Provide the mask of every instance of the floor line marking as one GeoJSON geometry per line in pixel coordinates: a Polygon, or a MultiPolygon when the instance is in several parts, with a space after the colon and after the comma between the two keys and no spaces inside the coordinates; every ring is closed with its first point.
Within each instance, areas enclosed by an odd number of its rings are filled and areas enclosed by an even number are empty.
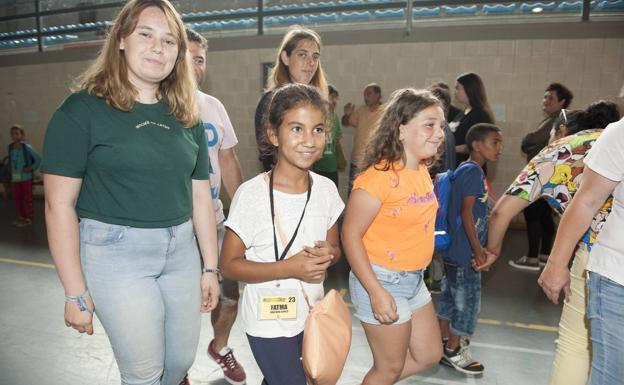
{"type": "Polygon", "coordinates": [[[503,345],[494,344],[482,343],[471,341],[470,344],[472,346],[493,349],[511,351],[525,353],[535,354],[547,356],[553,356],[554,352],[553,351],[525,348],[503,345]]]}
{"type": "Polygon", "coordinates": [[[0,262],[11,264],[24,265],[28,266],[41,267],[52,269],[55,269],[55,266],[52,264],[38,262],[30,261],[16,260],[14,259],[0,258],[0,262]]]}
{"type": "MultiPolygon", "coordinates": [[[[507,326],[517,328],[534,330],[552,332],[557,332],[559,327],[555,326],[537,324],[503,321],[490,319],[478,319],[478,324],[484,324],[500,326],[507,326]]],[[[12,264],[55,269],[55,265],[51,264],[31,261],[27,261],[4,258],[0,258],[0,262],[12,264]]],[[[339,293],[343,299],[347,292],[347,288],[340,288],[339,293]]],[[[347,306],[350,308],[354,308],[354,306],[351,302],[347,302],[347,306]]]]}
{"type": "Polygon", "coordinates": [[[528,324],[516,322],[506,322],[506,325],[509,326],[518,328],[522,328],[534,330],[553,332],[558,332],[558,328],[557,326],[553,326],[537,324],[528,324]]]}

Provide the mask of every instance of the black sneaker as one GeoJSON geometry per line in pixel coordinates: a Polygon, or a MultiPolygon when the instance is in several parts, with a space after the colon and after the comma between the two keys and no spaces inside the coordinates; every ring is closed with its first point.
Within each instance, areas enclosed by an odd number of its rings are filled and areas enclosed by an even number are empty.
{"type": "Polygon", "coordinates": [[[470,354],[469,346],[459,346],[453,351],[449,351],[445,346],[441,363],[465,374],[474,375],[482,374],[484,370],[484,366],[477,361],[473,360],[470,354]]]}
{"type": "Polygon", "coordinates": [[[429,290],[431,294],[440,294],[441,292],[441,285],[442,281],[440,280],[432,280],[432,281],[429,286],[429,290]]]}
{"type": "Polygon", "coordinates": [[[511,267],[517,269],[527,271],[538,272],[540,271],[540,267],[539,262],[533,263],[529,262],[528,258],[527,256],[523,256],[515,260],[509,260],[508,263],[511,267]]]}

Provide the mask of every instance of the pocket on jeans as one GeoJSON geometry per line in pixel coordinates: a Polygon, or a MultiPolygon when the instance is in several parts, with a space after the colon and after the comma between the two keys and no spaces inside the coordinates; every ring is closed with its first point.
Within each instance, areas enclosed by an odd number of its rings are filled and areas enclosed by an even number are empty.
{"type": "Polygon", "coordinates": [[[379,282],[383,284],[397,284],[400,280],[399,273],[390,271],[379,266],[373,265],[373,270],[379,282]]]}
{"type": "Polygon", "coordinates": [[[127,229],[125,226],[108,224],[99,222],[88,221],[82,229],[83,233],[82,238],[86,244],[98,246],[108,246],[119,242],[123,239],[127,229]]]}

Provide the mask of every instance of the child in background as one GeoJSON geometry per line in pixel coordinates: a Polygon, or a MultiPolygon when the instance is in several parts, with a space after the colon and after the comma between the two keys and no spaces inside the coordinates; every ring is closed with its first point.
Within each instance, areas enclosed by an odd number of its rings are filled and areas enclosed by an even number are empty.
{"type": "Polygon", "coordinates": [[[354,181],[342,230],[345,253],[352,269],[349,285],[351,298],[356,308],[355,315],[361,322],[373,354],[374,364],[363,380],[362,385],[379,385],[392,384],[438,363],[441,356],[440,333],[430,295],[424,283],[423,272],[431,260],[434,248],[434,232],[437,204],[427,166],[432,165],[444,137],[443,128],[445,121],[440,101],[427,90],[402,89],[394,92],[386,106],[377,127],[372,133],[359,169],[364,170],[354,181]]]}
{"type": "Polygon", "coordinates": [[[479,123],[472,126],[467,133],[466,142],[469,152],[469,159],[461,164],[456,171],[451,193],[448,212],[449,218],[457,218],[462,220],[449,220],[449,229],[452,236],[451,246],[443,254],[445,273],[442,283],[442,292],[438,306],[438,316],[444,344],[444,354],[441,362],[465,374],[481,374],[484,370],[484,366],[471,358],[468,338],[473,334],[480,307],[481,279],[480,272],[475,271],[472,266],[473,259],[481,263],[486,259],[485,243],[487,239],[488,213],[488,192],[483,167],[487,161],[497,161],[502,151],[502,136],[499,128],[489,123],[479,123]]]}
{"type": "Polygon", "coordinates": [[[11,142],[8,147],[9,161],[9,167],[11,175],[11,185],[14,202],[19,216],[18,220],[13,222],[13,225],[20,227],[31,226],[33,218],[33,199],[32,195],[34,171],[38,168],[41,161],[41,157],[36,152],[30,145],[24,142],[25,132],[21,125],[14,125],[10,128],[11,142]]]}
{"type": "Polygon", "coordinates": [[[270,173],[263,173],[242,184],[236,192],[225,225],[227,229],[221,254],[221,268],[225,277],[247,283],[243,292],[241,309],[243,325],[253,354],[264,377],[262,384],[277,385],[306,385],[306,380],[300,358],[304,326],[309,310],[307,300],[313,306],[324,297],[323,282],[327,268],[338,261],[340,254],[337,221],[344,207],[335,185],[328,179],[309,171],[312,166],[321,156],[325,146],[325,102],[313,86],[293,83],[277,88],[270,102],[266,137],[271,143],[264,143],[263,148],[276,152],[277,163],[270,173]]]}
{"type": "Polygon", "coordinates": [[[327,120],[328,127],[325,148],[322,155],[322,158],[314,164],[313,171],[330,179],[338,188],[338,171],[337,150],[338,142],[342,136],[342,132],[339,118],[334,111],[338,100],[339,94],[337,90],[333,85],[328,85],[329,95],[329,108],[327,120]]]}

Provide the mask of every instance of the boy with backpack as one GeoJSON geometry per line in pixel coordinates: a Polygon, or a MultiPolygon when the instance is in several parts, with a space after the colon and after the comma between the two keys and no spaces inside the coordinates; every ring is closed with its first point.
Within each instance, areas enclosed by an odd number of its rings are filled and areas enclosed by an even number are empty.
{"type": "Polygon", "coordinates": [[[470,156],[468,160],[462,163],[451,175],[452,186],[449,193],[447,215],[450,244],[443,254],[445,273],[442,283],[442,292],[438,305],[438,314],[444,347],[441,363],[451,367],[463,373],[474,375],[484,372],[484,366],[471,358],[469,347],[469,339],[474,332],[478,313],[480,309],[481,277],[479,272],[475,271],[472,266],[473,258],[480,263],[485,260],[486,254],[485,245],[487,238],[488,214],[488,192],[485,175],[482,168],[488,161],[497,161],[502,151],[502,138],[500,129],[493,124],[479,123],[471,127],[467,133],[466,140],[470,156]]]}
{"type": "Polygon", "coordinates": [[[11,179],[11,186],[14,202],[20,218],[12,224],[18,227],[31,226],[33,218],[33,199],[32,195],[34,171],[38,168],[41,160],[40,156],[36,153],[32,147],[24,142],[25,131],[20,125],[13,125],[10,130],[11,142],[8,147],[8,162],[11,179]]]}

